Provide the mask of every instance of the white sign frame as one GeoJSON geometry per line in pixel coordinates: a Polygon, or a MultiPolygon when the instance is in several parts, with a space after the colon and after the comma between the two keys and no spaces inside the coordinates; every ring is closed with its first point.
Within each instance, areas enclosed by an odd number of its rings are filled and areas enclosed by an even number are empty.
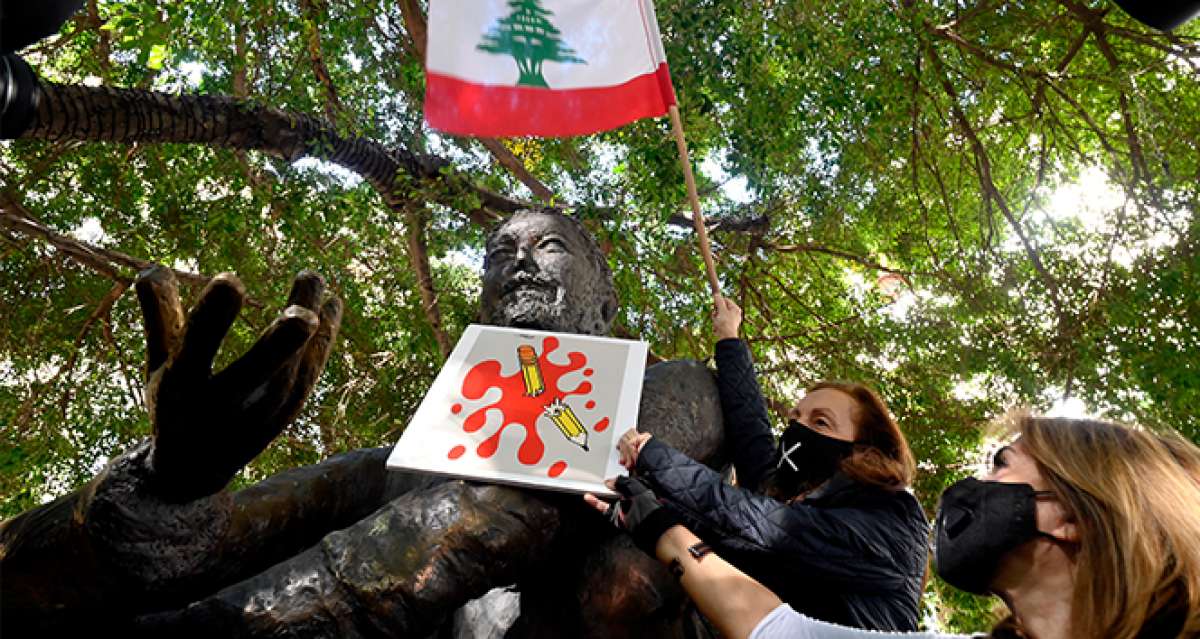
{"type": "Polygon", "coordinates": [[[440,475],[575,493],[589,492],[611,497],[615,494],[602,484],[604,479],[627,473],[620,464],[615,442],[623,432],[636,426],[648,346],[640,341],[473,324],[468,326],[389,456],[387,469],[440,475]],[[526,390],[538,384],[542,370],[527,375],[516,350],[519,345],[534,345],[537,356],[550,373],[544,396],[522,393],[521,405],[551,405],[556,397],[574,407],[569,417],[552,418],[553,407],[536,418],[532,428],[545,451],[537,463],[530,465],[516,459],[528,440],[530,427],[494,405],[504,397],[503,384],[513,385],[518,378],[526,390]],[[465,396],[468,372],[491,360],[496,361],[494,375],[479,374],[477,379],[497,379],[477,399],[465,396]],[[585,362],[596,362],[595,368],[575,365],[570,353],[585,353],[585,362]],[[485,458],[482,453],[488,440],[494,440],[491,454],[485,458]],[[557,464],[562,464],[561,476],[549,475],[557,464]],[[545,349],[549,338],[557,341],[557,347],[545,349]],[[608,422],[601,432],[596,429],[605,418],[608,422]],[[475,431],[463,426],[474,421],[475,431]],[[594,397],[585,404],[579,402],[586,397],[594,397]]]}

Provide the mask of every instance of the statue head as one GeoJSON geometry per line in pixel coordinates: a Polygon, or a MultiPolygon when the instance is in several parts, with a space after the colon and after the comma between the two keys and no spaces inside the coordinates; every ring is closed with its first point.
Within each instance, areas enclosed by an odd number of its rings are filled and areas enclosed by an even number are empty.
{"type": "Polygon", "coordinates": [[[618,302],[610,271],[605,257],[590,234],[577,220],[553,211],[526,211],[517,212],[490,233],[486,241],[481,308],[481,321],[491,324],[551,331],[599,335],[608,335],[618,302]]]}

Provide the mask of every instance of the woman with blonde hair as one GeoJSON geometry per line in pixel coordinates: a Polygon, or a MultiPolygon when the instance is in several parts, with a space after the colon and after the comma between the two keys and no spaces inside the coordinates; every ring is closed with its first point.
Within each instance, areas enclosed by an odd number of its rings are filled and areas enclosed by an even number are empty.
{"type": "Polygon", "coordinates": [[[1019,533],[1008,533],[1011,547],[996,557],[994,570],[985,561],[960,559],[972,542],[960,549],[962,536],[990,524],[975,515],[983,505],[977,500],[955,501],[952,487],[943,498],[937,521],[937,570],[951,585],[977,592],[984,591],[998,593],[1013,612],[998,630],[1013,629],[1012,636],[1144,638],[1200,635],[1200,449],[1175,435],[1162,435],[1094,420],[1049,419],[1020,415],[1009,419],[1018,439],[997,454],[990,479],[996,482],[1022,482],[1033,486],[1036,502],[1034,536],[1019,544],[1019,533]],[[976,517],[974,521],[958,523],[963,514],[976,517]]]}
{"type": "MultiPolygon", "coordinates": [[[[1011,613],[989,633],[990,637],[1037,639],[1151,639],[1200,636],[1200,449],[1174,434],[1161,434],[1094,420],[1055,419],[1018,415],[1005,420],[1016,440],[996,453],[991,471],[982,479],[967,478],[944,491],[935,522],[935,569],[948,584],[970,592],[997,594],[1011,613]]],[[[682,583],[699,608],[727,637],[761,639],[886,639],[947,638],[953,635],[869,632],[817,621],[794,611],[771,591],[717,556],[708,561],[687,551],[697,538],[678,524],[657,537],[653,550],[658,559],[678,567],[682,583]]],[[[643,522],[654,522],[660,503],[637,479],[623,478],[614,484],[623,495],[615,518],[638,539],[643,522]]]]}

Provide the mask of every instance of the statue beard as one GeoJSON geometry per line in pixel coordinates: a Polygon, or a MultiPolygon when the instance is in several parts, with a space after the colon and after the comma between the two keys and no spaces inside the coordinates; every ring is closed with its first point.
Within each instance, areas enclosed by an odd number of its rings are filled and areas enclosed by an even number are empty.
{"type": "Polygon", "coordinates": [[[522,278],[515,281],[502,295],[499,306],[489,319],[492,323],[511,327],[564,332],[574,332],[578,330],[569,319],[566,290],[555,283],[537,278],[522,278]]]}
{"type": "Polygon", "coordinates": [[[542,273],[534,274],[523,272],[514,275],[494,292],[495,297],[485,296],[480,318],[483,322],[498,326],[590,335],[609,335],[609,323],[604,314],[611,306],[594,294],[596,286],[574,279],[571,286],[565,286],[557,280],[542,273]]]}

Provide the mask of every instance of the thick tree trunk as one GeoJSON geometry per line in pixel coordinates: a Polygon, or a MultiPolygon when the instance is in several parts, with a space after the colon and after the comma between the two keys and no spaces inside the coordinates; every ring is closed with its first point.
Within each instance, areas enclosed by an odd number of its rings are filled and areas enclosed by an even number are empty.
{"type": "Polygon", "coordinates": [[[487,210],[510,213],[527,205],[472,185],[457,176],[444,173],[450,162],[434,156],[419,156],[403,148],[389,148],[365,138],[343,136],[329,124],[312,117],[223,96],[175,95],[144,90],[57,84],[44,80],[40,80],[40,97],[33,123],[20,137],[25,139],[101,141],[123,143],[196,143],[214,147],[253,150],[290,161],[308,156],[336,163],[362,176],[382,194],[389,207],[401,205],[408,195],[399,187],[407,178],[441,186],[445,193],[439,200],[452,206],[464,196],[479,199],[487,210]]]}
{"type": "MultiPolygon", "coordinates": [[[[290,162],[308,156],[336,163],[365,178],[382,196],[389,207],[399,211],[410,197],[404,185],[411,180],[438,187],[430,192],[435,201],[465,213],[475,223],[486,228],[517,210],[533,208],[530,204],[484,189],[447,170],[451,162],[436,156],[415,154],[403,148],[389,148],[370,139],[343,136],[330,124],[313,117],[264,106],[245,100],[222,96],[176,95],[144,90],[57,84],[41,79],[35,121],[19,136],[23,139],[101,141],[123,143],[195,143],[214,147],[258,151],[290,162]]],[[[552,200],[555,194],[528,172],[522,163],[496,139],[480,138],[482,145],[504,166],[543,200],[552,200]]],[[[709,218],[711,230],[763,235],[768,229],[767,215],[754,214],[732,219],[709,218]]],[[[684,228],[693,228],[689,217],[673,215],[667,223],[684,228]]],[[[622,214],[618,209],[586,207],[604,218],[622,214]]]]}
{"type": "MultiPolygon", "coordinates": [[[[382,196],[387,206],[398,213],[408,211],[412,201],[409,184],[425,182],[438,187],[427,190],[435,200],[466,211],[476,223],[487,227],[499,217],[497,211],[511,213],[525,205],[475,186],[445,170],[450,163],[432,156],[419,156],[401,148],[391,149],[369,139],[343,136],[333,126],[316,118],[257,105],[247,100],[225,97],[186,95],[177,96],[143,90],[56,84],[41,79],[36,116],[22,138],[54,140],[64,139],[104,141],[123,143],[196,143],[215,147],[257,151],[290,161],[307,156],[334,162],[364,177],[382,196]],[[464,205],[464,201],[481,201],[482,210],[473,204],[464,205]]],[[[443,357],[449,354],[449,342],[441,323],[441,315],[422,240],[410,230],[409,244],[418,276],[424,307],[443,357]]],[[[93,256],[67,253],[79,260],[93,256]]]]}

